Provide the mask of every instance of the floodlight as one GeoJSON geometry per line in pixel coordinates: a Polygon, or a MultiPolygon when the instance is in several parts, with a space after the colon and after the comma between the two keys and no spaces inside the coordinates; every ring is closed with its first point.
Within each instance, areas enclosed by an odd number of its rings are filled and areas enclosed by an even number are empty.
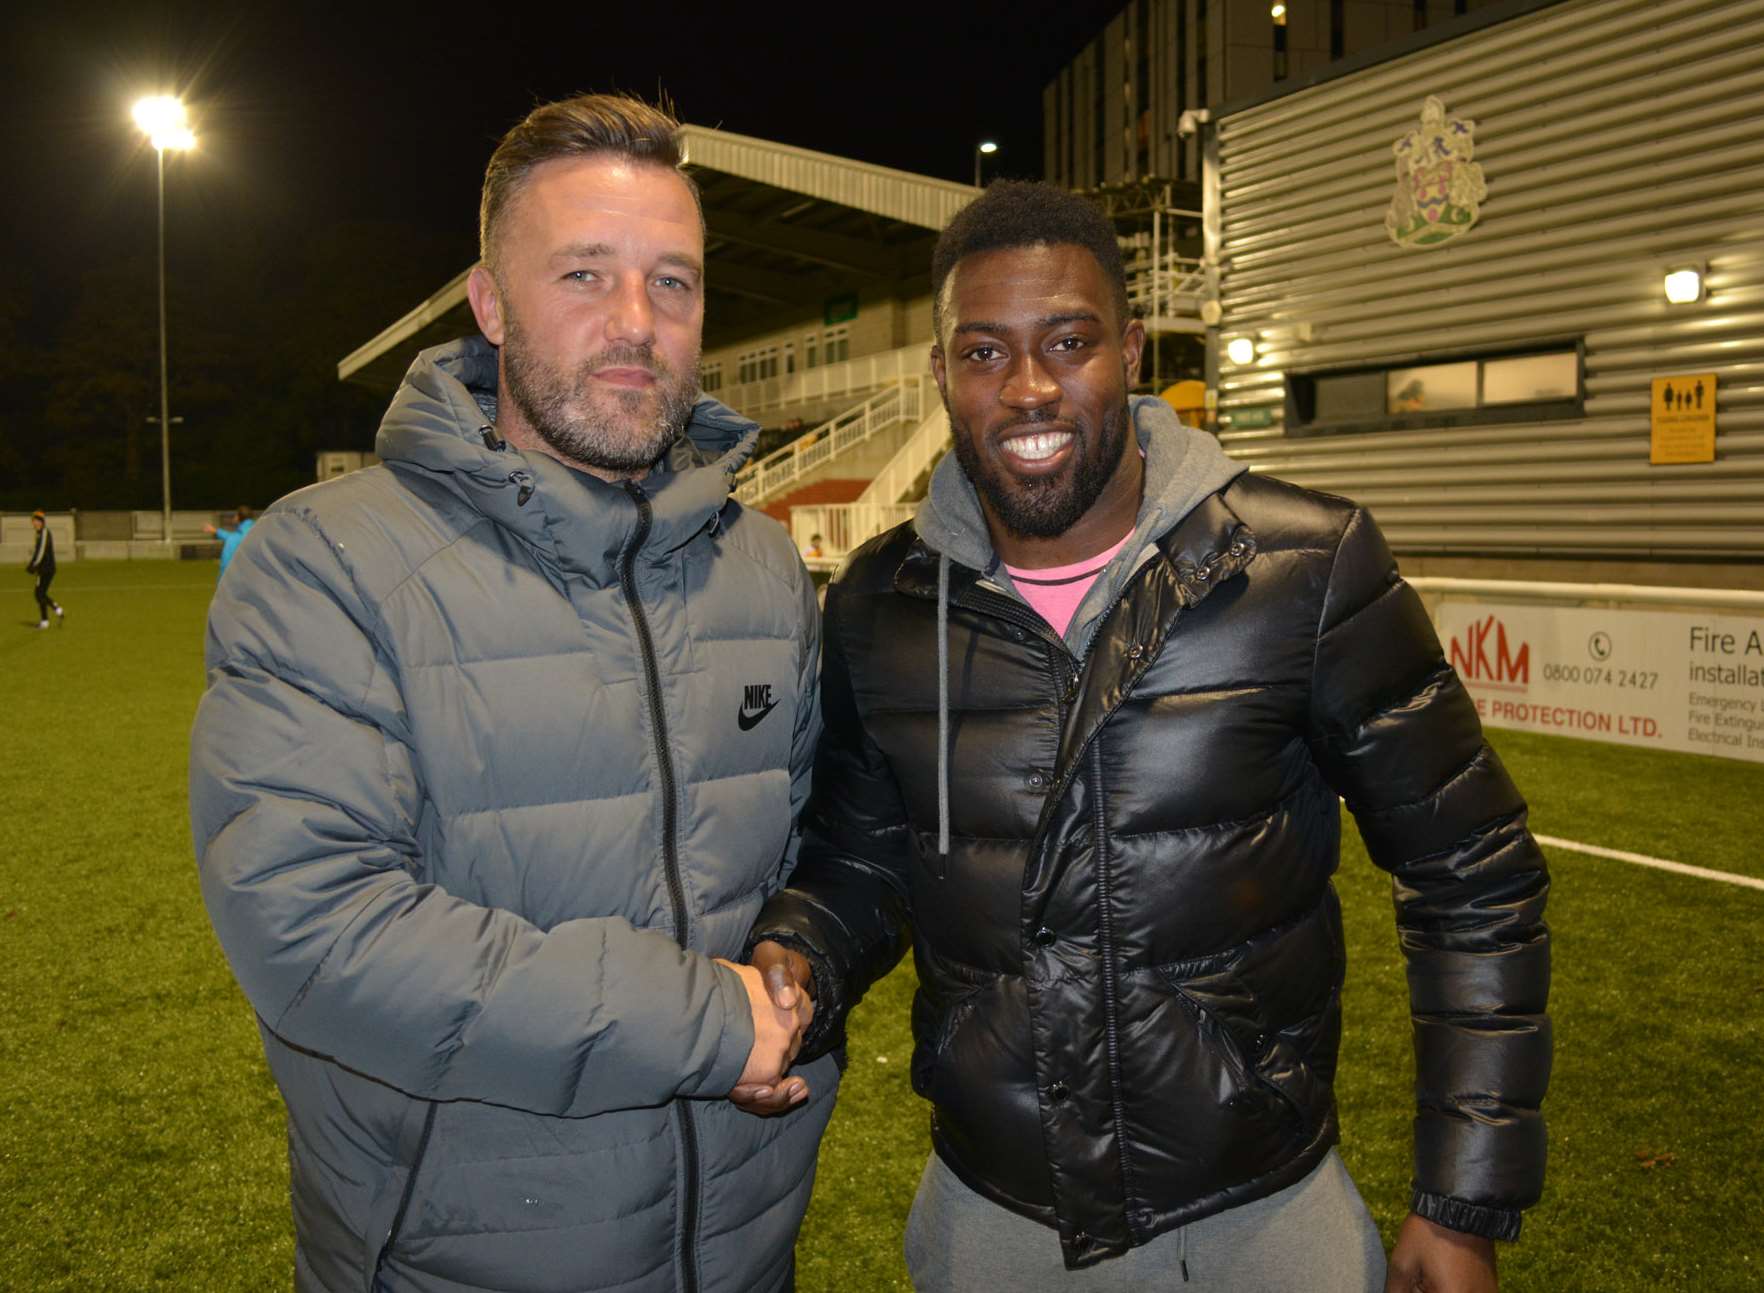
{"type": "Polygon", "coordinates": [[[187,122],[187,114],[184,105],[172,95],[159,95],[143,98],[134,104],[132,114],[136,123],[157,150],[182,150],[194,147],[195,138],[187,122]]]}

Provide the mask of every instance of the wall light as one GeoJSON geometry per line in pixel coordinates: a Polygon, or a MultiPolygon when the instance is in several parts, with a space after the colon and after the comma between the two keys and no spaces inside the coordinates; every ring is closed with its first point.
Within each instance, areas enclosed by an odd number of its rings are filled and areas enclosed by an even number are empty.
{"type": "Polygon", "coordinates": [[[1670,304],[1691,304],[1703,299],[1704,293],[1703,270],[1701,266],[1685,266],[1670,269],[1665,273],[1663,283],[1665,296],[1670,304]]]}
{"type": "Polygon", "coordinates": [[[1226,350],[1227,356],[1233,364],[1246,365],[1252,362],[1256,356],[1256,347],[1253,339],[1247,336],[1236,336],[1229,341],[1226,350]]]}

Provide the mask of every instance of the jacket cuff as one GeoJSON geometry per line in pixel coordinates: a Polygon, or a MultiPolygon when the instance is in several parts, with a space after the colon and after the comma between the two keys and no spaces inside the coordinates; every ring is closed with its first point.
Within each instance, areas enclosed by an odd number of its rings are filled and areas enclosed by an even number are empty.
{"type": "Polygon", "coordinates": [[[725,966],[711,962],[725,1018],[725,1022],[714,1064],[704,1079],[688,1094],[712,1098],[724,1096],[738,1083],[753,1048],[754,1032],[752,1013],[746,989],[739,974],[725,966]]]}
{"type": "Polygon", "coordinates": [[[1412,1195],[1411,1212],[1446,1228],[1499,1241],[1511,1241],[1519,1238],[1522,1221],[1521,1210],[1491,1207],[1471,1203],[1447,1196],[1415,1190],[1412,1195]]]}
{"type": "Polygon", "coordinates": [[[743,950],[743,960],[751,962],[754,947],[761,941],[772,941],[802,955],[810,965],[815,1012],[809,1028],[804,1035],[797,1063],[807,1063],[844,1043],[839,979],[811,941],[791,929],[765,929],[756,927],[750,934],[743,950]]]}

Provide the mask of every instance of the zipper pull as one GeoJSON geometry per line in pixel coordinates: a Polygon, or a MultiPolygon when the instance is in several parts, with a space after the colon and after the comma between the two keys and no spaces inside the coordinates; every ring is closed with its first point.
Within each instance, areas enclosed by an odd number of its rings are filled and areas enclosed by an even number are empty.
{"type": "Polygon", "coordinates": [[[509,474],[509,481],[517,486],[517,492],[516,501],[517,507],[524,507],[531,498],[535,488],[530,474],[523,470],[517,470],[509,474]]]}

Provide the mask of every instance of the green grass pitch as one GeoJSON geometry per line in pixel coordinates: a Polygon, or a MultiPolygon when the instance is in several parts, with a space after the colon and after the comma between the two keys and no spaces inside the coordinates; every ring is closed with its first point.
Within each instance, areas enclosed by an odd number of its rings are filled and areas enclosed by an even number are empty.
{"type": "MultiPolygon", "coordinates": [[[[55,582],[67,624],[39,633],[22,571],[0,624],[0,678],[9,747],[0,769],[0,1290],[258,1290],[290,1286],[291,1257],[280,1103],[262,1062],[250,1012],[221,959],[199,899],[185,812],[186,734],[202,684],[199,642],[214,574],[211,564],[69,564],[55,582]]],[[[1764,893],[1555,850],[1554,883],[1556,1070],[1549,1101],[1551,1160],[1546,1197],[1501,1256],[1505,1288],[1519,1290],[1753,1290],[1764,1286],[1764,893]]],[[[1533,827],[1548,835],[1764,876],[1764,770],[1753,764],[1498,732],[1494,740],[1533,805],[1533,827]]],[[[853,1021],[851,1064],[797,1252],[803,1293],[906,1289],[899,1239],[926,1148],[926,1110],[907,1087],[909,968],[882,983],[853,1021]]],[[[1346,1035],[1338,1084],[1346,1158],[1388,1240],[1406,1204],[1410,1073],[1404,989],[1386,879],[1369,865],[1350,827],[1340,877],[1350,948],[1346,1035]]]]}

